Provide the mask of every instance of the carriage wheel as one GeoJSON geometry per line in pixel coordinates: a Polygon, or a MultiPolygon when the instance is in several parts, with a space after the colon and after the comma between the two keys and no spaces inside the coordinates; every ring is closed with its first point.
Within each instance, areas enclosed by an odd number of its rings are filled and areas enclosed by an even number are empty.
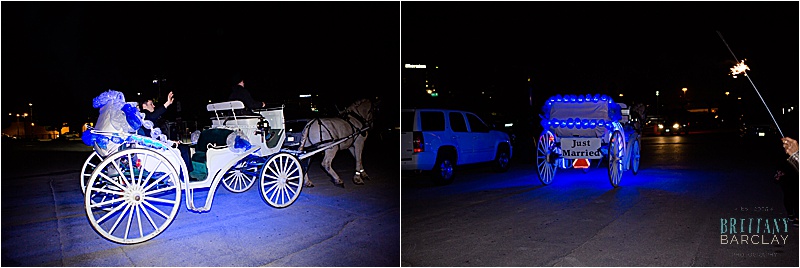
{"type": "Polygon", "coordinates": [[[608,169],[609,179],[613,187],[618,187],[620,181],[624,170],[623,167],[623,162],[624,146],[622,136],[619,131],[615,131],[612,135],[609,145],[608,155],[609,165],[608,169]]]}
{"type": "Polygon", "coordinates": [[[638,172],[640,161],[640,146],[639,139],[635,139],[633,144],[632,146],[630,155],[631,159],[630,168],[635,176],[638,172]]]}
{"type": "Polygon", "coordinates": [[[87,182],[90,180],[92,173],[95,169],[104,159],[98,155],[94,150],[86,160],[83,165],[81,177],[81,189],[83,193],[85,193],[87,182]]]}
{"type": "Polygon", "coordinates": [[[555,136],[549,131],[545,131],[539,138],[537,145],[537,157],[536,161],[539,180],[545,185],[549,185],[553,181],[557,168],[555,162],[556,159],[551,159],[554,155],[551,153],[555,143],[555,136]]]}
{"type": "Polygon", "coordinates": [[[107,239],[117,243],[128,244],[140,243],[153,238],[165,230],[174,219],[180,206],[181,192],[179,183],[180,179],[173,165],[163,156],[151,150],[138,148],[120,151],[111,155],[101,162],[92,174],[85,193],[85,205],[87,216],[95,231],[107,239]]]}
{"type": "Polygon", "coordinates": [[[223,177],[222,180],[224,187],[230,191],[235,193],[239,193],[249,190],[254,184],[258,176],[259,162],[247,158],[240,161],[230,169],[226,173],[223,177]]]}
{"type": "Polygon", "coordinates": [[[279,153],[272,156],[266,163],[262,170],[260,181],[262,196],[267,203],[274,207],[281,208],[291,205],[297,198],[302,190],[304,173],[299,161],[295,156],[287,153],[279,153]]]}

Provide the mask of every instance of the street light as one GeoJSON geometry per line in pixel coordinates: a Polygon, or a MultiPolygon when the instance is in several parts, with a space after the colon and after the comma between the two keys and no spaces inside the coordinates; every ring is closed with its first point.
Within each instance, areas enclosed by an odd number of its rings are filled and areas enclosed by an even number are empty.
{"type": "Polygon", "coordinates": [[[682,87],[682,90],[684,94],[684,99],[686,95],[686,92],[688,89],[684,87],[683,89],[682,87]]]}
{"type": "Polygon", "coordinates": [[[31,122],[33,122],[33,118],[32,107],[32,103],[29,103],[30,110],[31,122]]]}
{"type": "Polygon", "coordinates": [[[20,123],[19,125],[19,120],[20,114],[16,114],[17,120],[17,137],[21,136],[20,135],[19,130],[20,123]]]}
{"type": "Polygon", "coordinates": [[[730,93],[729,92],[725,92],[725,94],[727,97],[730,93]]]}
{"type": "Polygon", "coordinates": [[[657,115],[660,115],[659,98],[659,91],[656,91],[657,103],[657,115]]]}

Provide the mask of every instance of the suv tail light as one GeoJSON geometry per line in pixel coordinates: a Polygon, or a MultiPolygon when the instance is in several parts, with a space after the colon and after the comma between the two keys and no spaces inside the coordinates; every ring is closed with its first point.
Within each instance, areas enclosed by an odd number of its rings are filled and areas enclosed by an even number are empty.
{"type": "Polygon", "coordinates": [[[424,139],[422,133],[423,132],[415,131],[413,133],[413,152],[416,153],[423,152],[425,151],[424,144],[424,139]]]}

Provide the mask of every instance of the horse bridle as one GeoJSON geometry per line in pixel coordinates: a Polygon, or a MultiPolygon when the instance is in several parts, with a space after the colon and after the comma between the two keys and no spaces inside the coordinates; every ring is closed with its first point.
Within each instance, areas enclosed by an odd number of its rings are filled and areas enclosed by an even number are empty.
{"type": "MultiPolygon", "coordinates": [[[[348,110],[344,113],[345,116],[349,116],[354,118],[360,122],[362,126],[358,131],[362,130],[366,127],[371,127],[374,120],[374,113],[377,109],[373,102],[370,100],[365,100],[365,102],[369,102],[370,108],[367,114],[372,115],[369,120],[365,119],[362,115],[358,114],[356,111],[348,110]]],[[[358,130],[353,123],[348,118],[344,119],[350,124],[354,131],[358,130]]]]}

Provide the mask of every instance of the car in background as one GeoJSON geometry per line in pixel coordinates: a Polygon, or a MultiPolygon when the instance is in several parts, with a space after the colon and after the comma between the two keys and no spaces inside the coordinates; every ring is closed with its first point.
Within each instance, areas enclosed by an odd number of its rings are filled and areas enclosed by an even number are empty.
{"type": "Polygon", "coordinates": [[[651,121],[650,126],[654,135],[672,135],[689,134],[689,129],[690,123],[672,119],[660,119],[662,120],[651,121]]]}
{"type": "Polygon", "coordinates": [[[402,109],[401,114],[401,171],[427,172],[436,184],[443,185],[452,183],[457,166],[470,164],[491,163],[496,171],[503,172],[508,170],[512,153],[511,139],[507,133],[492,129],[478,116],[472,112],[443,109],[402,109]]]}

